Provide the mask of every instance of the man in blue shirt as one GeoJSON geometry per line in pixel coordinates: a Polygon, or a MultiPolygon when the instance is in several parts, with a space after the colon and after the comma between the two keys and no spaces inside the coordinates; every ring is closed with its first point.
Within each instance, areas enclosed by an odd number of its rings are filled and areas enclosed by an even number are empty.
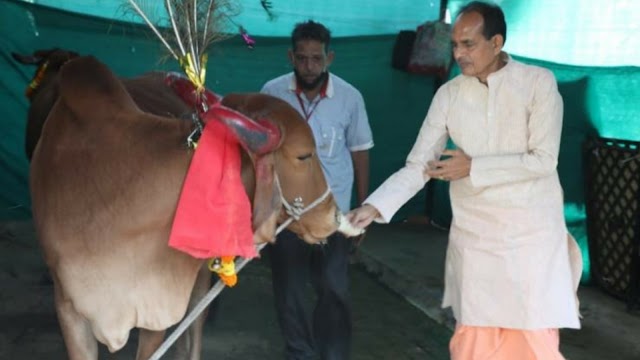
{"type": "MultiPolygon", "coordinates": [[[[352,188],[355,178],[358,205],[367,197],[369,182],[369,150],[374,144],[362,96],[359,91],[342,79],[327,71],[334,57],[334,52],[329,50],[330,40],[330,31],[320,23],[308,21],[296,25],[292,34],[292,48],[287,52],[294,71],[267,82],[261,92],[281,98],[297,109],[310,126],[314,135],[319,159],[332,192],[341,210],[346,213],[350,209],[352,188]]],[[[349,278],[348,269],[351,241],[339,233],[331,236],[325,245],[309,245],[292,233],[285,230],[278,237],[270,252],[274,293],[279,322],[285,342],[286,359],[348,359],[350,350],[351,338],[351,314],[349,300],[349,278]],[[317,302],[311,317],[305,310],[305,293],[310,280],[316,292],[317,302]]]]}

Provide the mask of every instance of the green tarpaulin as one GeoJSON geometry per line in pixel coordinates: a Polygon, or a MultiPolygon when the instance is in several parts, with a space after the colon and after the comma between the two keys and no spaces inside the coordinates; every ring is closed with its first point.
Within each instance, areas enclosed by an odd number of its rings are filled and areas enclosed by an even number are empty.
{"type": "MultiPolygon", "coordinates": [[[[176,70],[174,61],[161,62],[165,55],[158,40],[144,27],[113,20],[60,11],[15,0],[0,0],[0,88],[0,127],[0,219],[28,218],[31,214],[28,190],[28,163],[24,154],[24,134],[28,102],[22,93],[36,70],[19,64],[11,58],[11,52],[30,53],[37,49],[58,47],[96,56],[121,76],[134,76],[151,70],[176,70]]],[[[640,141],[640,70],[636,67],[590,67],[572,66],[515,56],[520,60],[549,68],[556,75],[565,104],[564,125],[559,170],[566,197],[566,218],[570,229],[586,251],[586,237],[581,144],[587,135],[591,134],[640,141]]],[[[434,91],[434,78],[395,70],[390,66],[395,34],[372,36],[345,36],[337,38],[332,45],[337,55],[331,70],[354,84],[363,93],[373,130],[376,145],[371,153],[371,189],[375,188],[393,172],[402,166],[428,108],[434,91]]],[[[265,81],[290,70],[286,55],[289,42],[287,37],[256,37],[257,46],[251,51],[236,36],[216,45],[211,53],[207,74],[207,86],[218,93],[258,91],[265,81]]],[[[451,216],[446,185],[435,182],[430,205],[432,218],[439,224],[448,225],[451,216]]],[[[403,207],[394,220],[400,221],[412,215],[424,215],[427,206],[425,190],[403,207]]]]}

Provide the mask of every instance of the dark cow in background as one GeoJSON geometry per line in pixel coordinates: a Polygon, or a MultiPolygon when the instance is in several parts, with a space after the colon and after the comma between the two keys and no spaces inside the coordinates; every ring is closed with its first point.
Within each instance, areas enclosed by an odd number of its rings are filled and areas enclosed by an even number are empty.
{"type": "Polygon", "coordinates": [[[31,160],[36,145],[41,133],[43,125],[53,105],[57,100],[58,94],[56,82],[57,78],[56,76],[61,66],[71,59],[78,57],[80,55],[72,51],[49,50],[36,51],[32,56],[26,56],[13,54],[15,59],[24,64],[29,64],[38,65],[37,71],[27,89],[25,94],[31,103],[28,113],[28,117],[25,140],[25,151],[28,159],[31,160]]]}
{"type": "MultiPolygon", "coordinates": [[[[137,359],[147,359],[163,341],[165,329],[177,323],[209,287],[211,275],[200,260],[168,247],[168,238],[181,189],[192,155],[185,142],[194,127],[193,122],[179,119],[192,111],[164,81],[164,74],[154,73],[130,80],[120,80],[103,64],[93,58],[59,50],[34,53],[35,57],[15,57],[23,62],[41,65],[32,84],[28,131],[27,154],[32,152],[30,182],[34,220],[45,259],[53,278],[56,309],[70,359],[98,359],[97,339],[114,352],[124,347],[132,328],[140,328],[137,359]]],[[[272,241],[276,228],[288,216],[283,212],[282,199],[290,203],[298,196],[307,204],[321,197],[327,188],[309,127],[296,111],[283,101],[263,94],[237,94],[224,97],[222,104],[236,110],[253,119],[264,119],[278,129],[276,146],[261,153],[243,152],[242,180],[253,207],[254,242],[272,241]]],[[[310,243],[318,242],[337,230],[344,217],[338,210],[332,195],[288,227],[310,243]]],[[[199,359],[203,317],[188,332],[188,359],[199,359]]],[[[236,124],[240,142],[252,150],[258,124],[236,124]]]]}

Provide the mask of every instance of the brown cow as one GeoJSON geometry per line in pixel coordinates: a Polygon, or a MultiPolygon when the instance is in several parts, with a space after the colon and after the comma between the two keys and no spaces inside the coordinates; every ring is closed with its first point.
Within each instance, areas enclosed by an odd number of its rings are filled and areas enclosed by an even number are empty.
{"type": "MultiPolygon", "coordinates": [[[[189,304],[195,303],[208,288],[210,276],[203,267],[203,261],[168,247],[167,243],[182,184],[192,156],[184,142],[193,129],[192,122],[176,118],[191,111],[165,83],[163,74],[151,74],[135,79],[121,81],[104,65],[94,58],[53,51],[35,59],[19,58],[26,62],[36,62],[47,69],[34,79],[29,124],[30,136],[39,135],[32,159],[30,181],[34,220],[45,259],[53,278],[56,308],[70,359],[97,359],[97,339],[114,352],[124,347],[132,328],[140,328],[137,359],[147,359],[162,342],[165,330],[183,318],[189,304]]],[[[236,94],[225,97],[222,103],[254,119],[266,119],[279,130],[277,147],[262,153],[244,153],[242,180],[253,207],[254,242],[272,241],[277,225],[288,218],[281,205],[299,198],[307,205],[322,196],[327,187],[315,150],[315,146],[310,129],[297,112],[283,101],[263,94],[236,94]]],[[[316,243],[337,230],[342,217],[331,195],[288,227],[309,242],[316,243]]],[[[247,133],[247,128],[260,127],[232,120],[229,124],[247,149],[255,149],[256,133],[247,133]]],[[[202,319],[189,330],[189,359],[200,359],[202,319]]]]}

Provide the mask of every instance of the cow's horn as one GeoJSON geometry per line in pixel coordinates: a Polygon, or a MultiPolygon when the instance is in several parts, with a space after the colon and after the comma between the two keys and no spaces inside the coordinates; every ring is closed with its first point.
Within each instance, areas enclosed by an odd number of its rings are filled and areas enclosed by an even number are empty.
{"type": "Polygon", "coordinates": [[[272,151],[279,146],[281,139],[281,130],[277,125],[267,120],[261,120],[255,121],[241,113],[225,106],[219,104],[215,104],[206,112],[202,116],[205,123],[211,118],[215,118],[223,122],[233,131],[241,145],[250,152],[258,155],[267,153],[272,151]]]}
{"type": "Polygon", "coordinates": [[[41,61],[42,61],[42,57],[33,55],[24,55],[16,53],[11,53],[14,59],[22,64],[32,65],[37,64],[41,61]]]}

